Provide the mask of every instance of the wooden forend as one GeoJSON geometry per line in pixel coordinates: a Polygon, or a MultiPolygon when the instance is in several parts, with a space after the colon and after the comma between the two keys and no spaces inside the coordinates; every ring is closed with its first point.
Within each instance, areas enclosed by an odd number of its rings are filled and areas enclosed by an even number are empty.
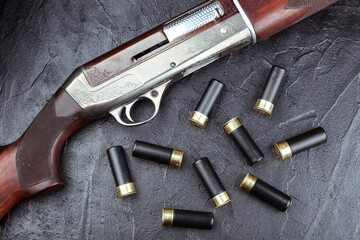
{"type": "Polygon", "coordinates": [[[309,16],[338,1],[339,0],[315,0],[311,1],[307,0],[238,0],[240,4],[248,16],[254,27],[257,36],[257,40],[260,41],[264,40],[273,35],[285,29],[309,16]]]}

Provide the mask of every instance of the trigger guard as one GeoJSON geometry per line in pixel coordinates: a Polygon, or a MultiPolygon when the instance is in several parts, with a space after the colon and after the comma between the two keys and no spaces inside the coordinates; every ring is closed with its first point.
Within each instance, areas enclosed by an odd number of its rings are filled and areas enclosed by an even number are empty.
{"type": "Polygon", "coordinates": [[[160,104],[157,103],[151,99],[147,97],[141,97],[144,98],[149,99],[154,105],[155,109],[154,114],[148,119],[144,121],[138,122],[134,122],[130,114],[131,108],[140,98],[130,104],[110,111],[110,114],[121,124],[125,126],[136,126],[144,124],[154,119],[158,112],[160,107],[160,104]],[[121,117],[121,113],[125,108],[125,112],[126,116],[129,120],[133,122],[134,123],[128,123],[124,121],[121,117]],[[128,110],[129,114],[129,115],[126,113],[128,110]]]}
{"type": "Polygon", "coordinates": [[[110,112],[111,115],[114,116],[115,119],[121,124],[125,126],[137,126],[145,123],[146,121],[145,122],[133,123],[128,123],[122,120],[121,118],[121,114],[125,107],[126,106],[122,106],[122,107],[115,109],[111,111],[110,112]]]}
{"type": "Polygon", "coordinates": [[[117,121],[121,124],[125,126],[136,126],[144,124],[150,121],[155,118],[155,117],[158,113],[160,108],[160,104],[162,97],[163,94],[166,88],[170,81],[169,81],[161,85],[145,94],[141,96],[132,102],[126,105],[124,105],[110,111],[110,114],[114,116],[117,121]],[[154,105],[155,109],[154,114],[148,119],[144,121],[138,122],[134,122],[134,121],[131,116],[131,109],[136,102],[140,100],[141,99],[147,99],[151,101],[154,105]],[[128,123],[121,119],[121,114],[124,109],[125,107],[125,113],[126,117],[133,123],[128,123]],[[157,90],[159,94],[157,97],[152,96],[151,93],[153,90],[157,90]]]}

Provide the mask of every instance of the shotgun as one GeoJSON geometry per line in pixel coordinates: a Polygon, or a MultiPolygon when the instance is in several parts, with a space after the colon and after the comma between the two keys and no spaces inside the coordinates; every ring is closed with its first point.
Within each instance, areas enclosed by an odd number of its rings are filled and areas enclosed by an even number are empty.
{"type": "Polygon", "coordinates": [[[76,69],[48,102],[22,136],[12,144],[0,147],[0,218],[4,217],[13,206],[23,199],[52,190],[64,184],[60,172],[60,155],[63,145],[67,138],[79,128],[93,120],[111,114],[121,125],[134,126],[148,122],[155,117],[159,110],[162,96],[169,84],[199,69],[220,58],[249,44],[254,44],[267,38],[334,3],[339,0],[212,0],[204,3],[91,61],[76,69]],[[131,110],[140,99],[149,99],[155,107],[154,114],[148,120],[136,122],[131,118],[131,110]]]}

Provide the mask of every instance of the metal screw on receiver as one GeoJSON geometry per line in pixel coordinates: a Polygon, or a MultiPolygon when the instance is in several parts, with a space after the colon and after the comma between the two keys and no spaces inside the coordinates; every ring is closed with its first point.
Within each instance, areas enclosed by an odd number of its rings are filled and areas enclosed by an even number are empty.
{"type": "Polygon", "coordinates": [[[153,97],[157,97],[159,94],[160,93],[156,90],[152,90],[154,91],[151,91],[151,96],[153,97]]]}

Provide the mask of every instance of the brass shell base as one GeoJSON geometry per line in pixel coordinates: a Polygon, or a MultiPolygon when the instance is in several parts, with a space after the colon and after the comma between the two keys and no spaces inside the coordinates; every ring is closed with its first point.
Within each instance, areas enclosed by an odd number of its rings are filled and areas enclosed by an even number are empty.
{"type": "Polygon", "coordinates": [[[292,152],[290,147],[287,141],[284,142],[276,143],[275,142],[274,147],[279,159],[284,160],[288,158],[292,157],[292,152]]]}
{"type": "Polygon", "coordinates": [[[242,124],[240,120],[239,121],[238,117],[235,117],[231,119],[223,125],[223,127],[227,134],[229,134],[238,128],[242,126],[242,124]]]}
{"type": "Polygon", "coordinates": [[[272,103],[262,99],[258,99],[255,106],[254,105],[254,110],[260,114],[268,116],[270,116],[272,115],[273,107],[274,109],[274,104],[272,104],[272,103]]]}
{"type": "Polygon", "coordinates": [[[176,150],[174,149],[171,156],[170,164],[171,166],[180,167],[182,162],[184,153],[182,151],[178,150],[176,150]]]}
{"type": "Polygon", "coordinates": [[[190,116],[188,120],[195,126],[201,128],[205,128],[207,123],[209,119],[207,116],[197,111],[194,111],[191,116],[190,116]]]}
{"type": "Polygon", "coordinates": [[[220,207],[231,201],[231,199],[227,192],[225,191],[221,193],[212,198],[212,199],[215,204],[216,208],[220,207]]]}
{"type": "Polygon", "coordinates": [[[122,198],[123,197],[137,193],[135,186],[136,185],[132,182],[130,183],[124,184],[119,186],[116,188],[118,196],[118,197],[122,198]]]}
{"type": "Polygon", "coordinates": [[[251,174],[252,173],[247,173],[247,174],[240,185],[240,188],[247,192],[250,192],[254,186],[257,180],[257,177],[251,174]]]}
{"type": "Polygon", "coordinates": [[[168,209],[164,208],[162,211],[162,225],[165,226],[171,226],[173,225],[174,213],[174,209],[168,209]]]}

